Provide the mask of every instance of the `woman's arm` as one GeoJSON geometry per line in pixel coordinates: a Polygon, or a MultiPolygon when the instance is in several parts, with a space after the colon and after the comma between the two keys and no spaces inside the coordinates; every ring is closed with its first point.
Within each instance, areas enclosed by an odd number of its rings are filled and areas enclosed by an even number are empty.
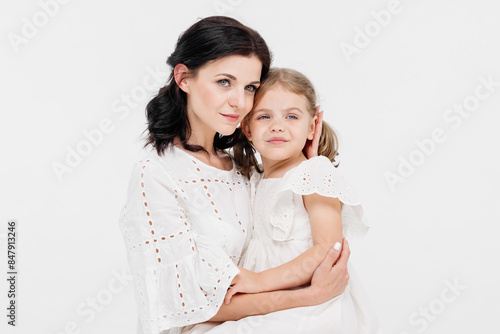
{"type": "Polygon", "coordinates": [[[280,290],[300,286],[310,282],[314,271],[323,260],[331,247],[342,239],[341,201],[337,198],[326,197],[317,194],[303,195],[304,205],[309,215],[314,246],[309,249],[296,258],[286,263],[274,268],[269,269],[259,273],[254,273],[243,268],[239,268],[240,272],[233,281],[234,286],[230,288],[225,298],[227,304],[234,294],[238,292],[255,293],[256,292],[280,290]]]}
{"type": "Polygon", "coordinates": [[[238,294],[233,297],[230,304],[226,304],[222,305],[218,312],[210,321],[220,321],[237,320],[247,316],[260,315],[292,308],[306,306],[318,305],[327,301],[342,293],[347,285],[349,277],[347,270],[347,264],[350,253],[349,247],[347,242],[344,238],[342,250],[330,249],[320,264],[313,273],[310,287],[294,290],[275,291],[252,294],[238,294]]]}

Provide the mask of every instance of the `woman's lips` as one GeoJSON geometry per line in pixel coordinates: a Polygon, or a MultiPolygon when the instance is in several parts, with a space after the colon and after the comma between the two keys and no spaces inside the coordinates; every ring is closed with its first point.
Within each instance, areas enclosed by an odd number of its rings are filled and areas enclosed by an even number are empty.
{"type": "Polygon", "coordinates": [[[232,122],[236,122],[239,118],[239,115],[237,114],[220,114],[228,120],[232,122]]]}

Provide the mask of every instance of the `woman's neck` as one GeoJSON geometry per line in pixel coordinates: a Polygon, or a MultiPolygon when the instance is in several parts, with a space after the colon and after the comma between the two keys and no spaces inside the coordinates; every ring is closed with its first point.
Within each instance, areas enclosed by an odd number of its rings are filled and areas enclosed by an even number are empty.
{"type": "Polygon", "coordinates": [[[204,148],[209,154],[210,156],[215,155],[216,157],[217,153],[214,147],[214,142],[215,132],[210,136],[211,135],[205,136],[200,136],[199,134],[195,133],[191,133],[191,136],[188,138],[187,143],[189,145],[196,146],[200,146],[204,148]]]}
{"type": "Polygon", "coordinates": [[[264,172],[265,178],[280,178],[284,176],[286,172],[295,167],[299,165],[299,164],[307,159],[301,151],[300,153],[293,157],[287,159],[281,160],[276,160],[268,159],[262,156],[262,161],[264,172]]]}
{"type": "Polygon", "coordinates": [[[199,151],[195,152],[184,149],[179,138],[175,139],[173,144],[177,147],[183,150],[192,156],[206,164],[213,167],[223,170],[231,170],[233,167],[232,161],[229,157],[225,152],[217,151],[214,147],[213,137],[209,143],[209,141],[201,142],[203,141],[192,140],[192,135],[186,143],[190,145],[195,145],[203,147],[207,151],[199,151]]]}

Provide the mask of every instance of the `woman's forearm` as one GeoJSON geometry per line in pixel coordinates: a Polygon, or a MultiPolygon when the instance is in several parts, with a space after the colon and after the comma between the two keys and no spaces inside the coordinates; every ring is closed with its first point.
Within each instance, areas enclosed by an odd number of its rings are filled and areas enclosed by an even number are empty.
{"type": "Polygon", "coordinates": [[[238,320],[248,316],[261,315],[292,308],[315,305],[315,300],[314,293],[311,289],[305,288],[300,289],[276,291],[251,294],[236,294],[231,300],[230,304],[223,304],[216,315],[208,321],[221,321],[238,320]]]}
{"type": "Polygon", "coordinates": [[[277,267],[269,269],[259,273],[259,279],[264,290],[265,291],[271,291],[291,288],[310,283],[312,275],[317,267],[324,259],[328,251],[332,245],[325,245],[319,244],[312,247],[294,259],[277,267]]]}
{"type": "Polygon", "coordinates": [[[232,297],[230,304],[223,304],[216,315],[208,321],[220,321],[237,320],[247,316],[267,314],[273,312],[298,307],[318,305],[327,301],[343,292],[348,282],[347,263],[350,253],[349,247],[347,241],[343,240],[342,252],[337,247],[329,249],[325,257],[315,269],[311,279],[311,285],[306,288],[291,290],[283,290],[250,294],[237,294],[232,297]]]}

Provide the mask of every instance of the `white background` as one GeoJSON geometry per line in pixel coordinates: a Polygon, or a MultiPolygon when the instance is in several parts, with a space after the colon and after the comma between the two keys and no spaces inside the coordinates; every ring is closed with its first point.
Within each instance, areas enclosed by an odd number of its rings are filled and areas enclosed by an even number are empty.
{"type": "Polygon", "coordinates": [[[6,236],[8,219],[17,219],[18,300],[17,327],[7,326],[7,281],[0,280],[1,333],[136,333],[136,312],[118,216],[124,201],[131,165],[143,155],[141,134],[145,127],[144,106],[165,81],[166,61],[180,33],[200,18],[221,13],[238,19],[260,32],[274,53],[274,66],[294,68],[309,76],[319,92],[326,119],[341,136],[341,170],[350,179],[364,203],[365,213],[373,227],[365,238],[351,243],[352,262],[365,284],[385,333],[497,333],[500,294],[498,265],[500,218],[497,208],[500,198],[500,160],[498,156],[500,91],[500,5],[495,0],[402,0],[391,7],[390,1],[262,1],[258,0],[184,1],[43,1],[2,2],[0,6],[0,109],[1,160],[0,169],[0,249],[2,277],[6,277],[6,236]],[[69,151],[78,149],[88,154],[57,178],[53,164],[67,165],[69,151]],[[388,172],[397,175],[402,159],[414,161],[415,166],[392,186],[387,180],[388,172]],[[89,147],[84,132],[99,128],[101,122],[107,123],[106,132],[89,147]],[[468,102],[471,116],[460,118],[446,110],[468,102]],[[441,142],[427,146],[425,155],[415,142],[428,142],[434,131],[441,131],[441,142]],[[498,83],[492,89],[480,88],[482,100],[473,97],[482,77],[498,83]],[[377,13],[390,7],[394,12],[382,27],[371,12],[377,13]],[[342,44],[358,48],[350,57],[342,52],[342,44]],[[362,39],[360,30],[371,35],[362,39]],[[454,292],[447,286],[460,285],[454,292]]]}

